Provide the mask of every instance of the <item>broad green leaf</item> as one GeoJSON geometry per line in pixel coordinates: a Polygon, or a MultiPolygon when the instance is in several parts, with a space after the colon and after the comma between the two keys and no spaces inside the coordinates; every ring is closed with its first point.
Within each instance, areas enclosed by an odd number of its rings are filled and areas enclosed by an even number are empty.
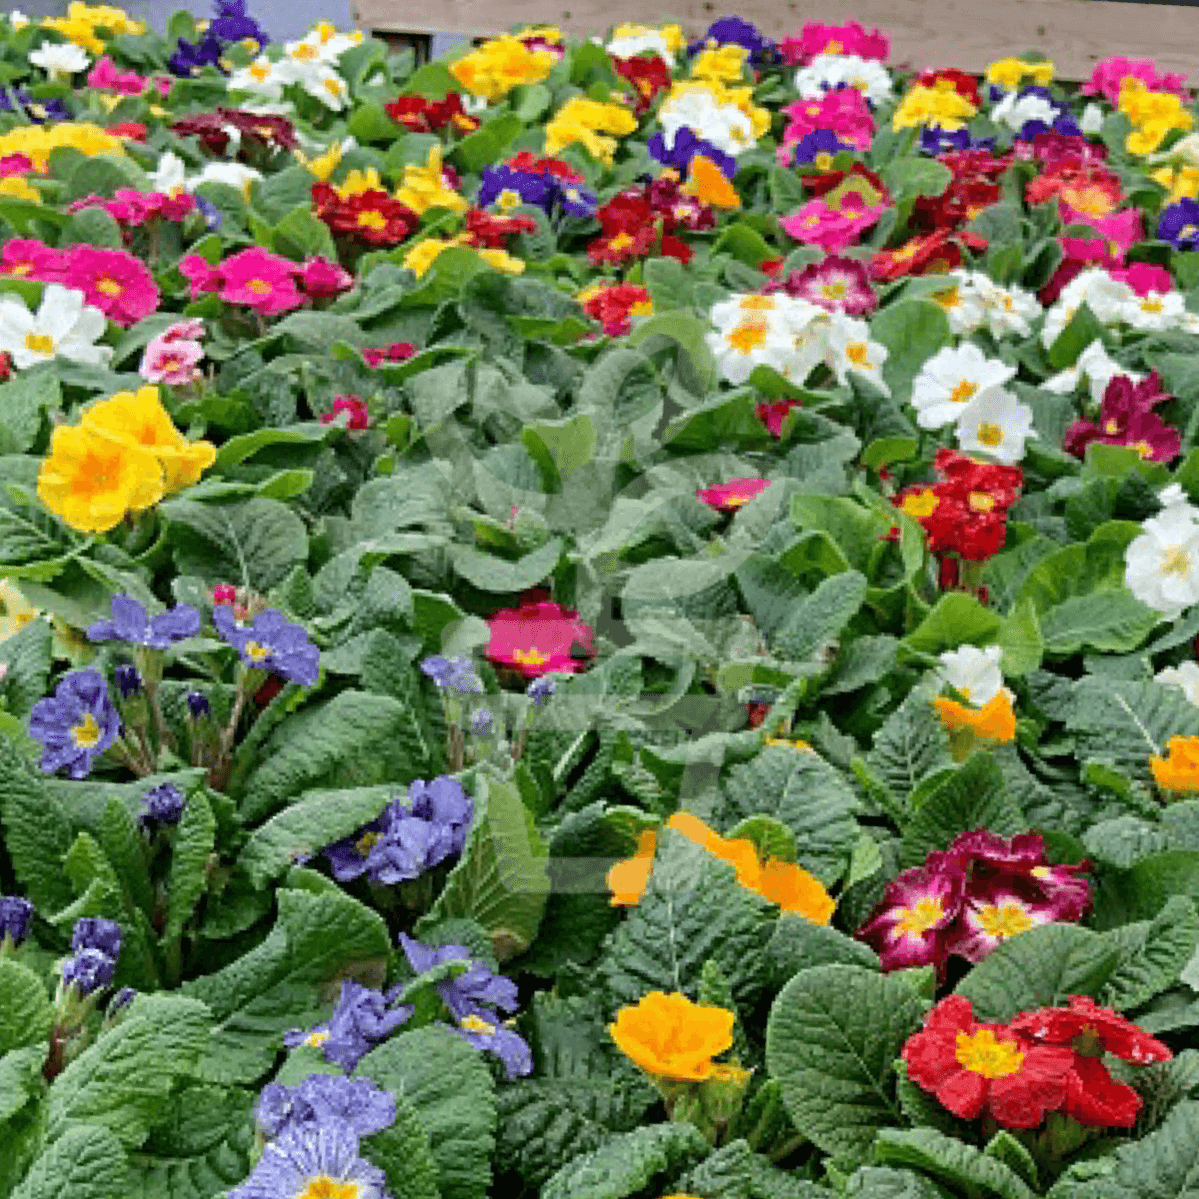
{"type": "Polygon", "coordinates": [[[993,1196],[997,1199],[1035,1199],[1036,1194],[1016,1172],[1003,1162],[957,1139],[928,1128],[910,1130],[886,1129],[881,1131],[875,1144],[875,1159],[879,1164],[915,1168],[930,1175],[955,1190],[974,1195],[993,1196]]]}
{"type": "MultiPolygon", "coordinates": [[[[0,1054],[0,1125],[23,1108],[30,1099],[38,1095],[46,1085],[43,1073],[49,1046],[43,1041],[0,1054]]],[[[0,1184],[3,1177],[0,1173],[0,1184]]]]}
{"type": "Polygon", "coordinates": [[[847,1199],[948,1199],[949,1193],[926,1176],[912,1171],[880,1166],[862,1166],[848,1178],[846,1193],[847,1199]]]}
{"type": "Polygon", "coordinates": [[[443,1199],[439,1185],[439,1169],[430,1147],[430,1136],[412,1099],[402,1091],[393,1092],[396,1103],[396,1118],[389,1127],[362,1141],[361,1152],[365,1157],[384,1171],[390,1193],[398,1199],[443,1199]]]}
{"type": "Polygon", "coordinates": [[[927,687],[919,687],[912,690],[899,707],[887,719],[875,735],[872,749],[866,758],[866,765],[890,790],[897,799],[904,799],[921,781],[951,763],[948,736],[931,702],[931,693],[927,687]]]}
{"type": "Polygon", "coordinates": [[[1132,1011],[1175,984],[1194,953],[1199,937],[1199,913],[1194,902],[1184,896],[1171,897],[1152,921],[1127,924],[1111,931],[1106,935],[1120,950],[1119,964],[1106,982],[1099,998],[1103,1005],[1118,1011],[1132,1011]]]}
{"type": "Polygon", "coordinates": [[[898,1123],[899,1112],[895,1096],[894,1063],[907,1037],[920,1026],[925,1004],[905,981],[850,966],[833,964],[800,970],[780,992],[772,1005],[766,1029],[766,1063],[770,1076],[781,1081],[786,1106],[797,1129],[826,1153],[850,1155],[859,1159],[869,1148],[879,1129],[898,1123]]]}
{"type": "Polygon", "coordinates": [[[1118,950],[1105,936],[1075,925],[1051,924],[1036,926],[1001,943],[963,979],[955,991],[972,1001],[976,1020],[1005,1023],[1020,1012],[1066,1003],[1069,994],[1098,995],[1118,963],[1118,950]]]}
{"type": "Polygon", "coordinates": [[[1161,620],[1161,615],[1124,590],[1107,589],[1082,596],[1073,596],[1043,612],[1040,618],[1040,627],[1046,651],[1052,654],[1069,655],[1084,649],[1113,653],[1126,653],[1138,647],[1161,620]]]}
{"type": "Polygon", "coordinates": [[[817,925],[801,916],[783,913],[780,917],[765,951],[772,968],[773,977],[780,986],[801,969],[820,965],[835,964],[853,965],[868,970],[878,970],[878,958],[867,945],[830,926],[817,925]]]}
{"type": "Polygon", "coordinates": [[[496,1123],[495,1084],[477,1049],[445,1027],[430,1026],[398,1034],[369,1052],[359,1063],[354,1075],[367,1077],[412,1105],[428,1135],[429,1148],[436,1166],[440,1199],[484,1199],[491,1182],[491,1157],[496,1123]]]}
{"type": "Polygon", "coordinates": [[[68,906],[75,897],[70,882],[62,870],[62,861],[72,844],[72,831],[66,812],[49,786],[34,776],[11,741],[0,736],[0,815],[2,819],[5,845],[25,894],[41,912],[52,913],[68,906]]]}
{"type": "Polygon", "coordinates": [[[1001,627],[1000,617],[981,605],[976,598],[963,592],[952,591],[944,594],[913,632],[904,638],[904,644],[912,649],[932,655],[967,644],[979,646],[987,644],[995,639],[1001,627]]]}
{"type": "Polygon", "coordinates": [[[455,571],[473,585],[485,591],[494,592],[520,592],[544,581],[553,572],[562,553],[563,544],[560,538],[554,538],[538,549],[513,562],[480,551],[468,546],[457,544],[450,546],[450,559],[455,571]]]}
{"type": "Polygon", "coordinates": [[[551,1177],[540,1192],[541,1199],[624,1199],[641,1194],[652,1183],[669,1184],[669,1180],[704,1157],[708,1149],[707,1143],[696,1128],[686,1123],[650,1124],[614,1138],[605,1145],[571,1162],[551,1177]]]}
{"type": "Polygon", "coordinates": [[[693,1193],[718,1199],[740,1199],[744,1196],[761,1196],[765,1199],[828,1199],[828,1189],[796,1177],[793,1172],[780,1170],[765,1156],[754,1152],[745,1140],[739,1139],[724,1145],[675,1184],[689,1194],[693,1193]]]}
{"type": "Polygon", "coordinates": [[[4,419],[0,426],[0,454],[13,454],[29,452],[41,430],[46,412],[58,409],[61,404],[61,388],[52,367],[48,370],[33,369],[14,376],[11,380],[0,385],[0,412],[4,412],[4,419]]]}
{"type": "Polygon", "coordinates": [[[44,984],[32,970],[11,957],[0,957],[0,1057],[14,1050],[44,1042],[53,1024],[53,1009],[44,984]]]}
{"type": "Polygon", "coordinates": [[[191,793],[179,824],[174,844],[169,881],[169,915],[164,936],[168,941],[182,936],[186,924],[207,888],[209,861],[215,842],[216,822],[209,802],[202,788],[191,793]]]}
{"type": "Polygon", "coordinates": [[[120,1139],[105,1127],[98,1125],[77,1125],[67,1129],[34,1161],[22,1183],[11,1192],[10,1199],[126,1199],[126,1156],[120,1139]]]}
{"type": "Polygon", "coordinates": [[[953,344],[954,339],[945,312],[931,300],[914,299],[901,301],[880,310],[871,321],[871,336],[888,348],[889,353],[883,368],[883,374],[894,398],[902,404],[909,400],[913,378],[925,361],[943,347],[953,344]]]}
{"type": "Polygon", "coordinates": [[[849,622],[858,611],[866,597],[867,579],[857,571],[847,571],[827,578],[811,594],[795,606],[789,618],[774,638],[774,647],[780,655],[798,661],[825,654],[835,645],[849,622]]]}

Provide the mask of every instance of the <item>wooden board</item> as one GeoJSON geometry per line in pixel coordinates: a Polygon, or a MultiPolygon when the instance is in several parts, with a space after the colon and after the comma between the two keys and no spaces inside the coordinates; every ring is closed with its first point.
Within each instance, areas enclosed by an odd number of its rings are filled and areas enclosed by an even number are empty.
{"type": "Polygon", "coordinates": [[[752,21],[774,38],[793,34],[806,20],[839,23],[854,18],[869,28],[876,25],[892,35],[891,65],[922,69],[929,66],[951,66],[978,73],[992,60],[1036,48],[1054,59],[1060,79],[1087,79],[1095,61],[1117,54],[1135,58],[1155,57],[1159,70],[1188,73],[1192,86],[1199,86],[1199,9],[1106,0],[858,0],[821,3],[811,0],[744,0],[724,7],[705,0],[687,0],[649,5],[640,0],[445,0],[432,5],[411,0],[354,0],[357,20],[362,29],[414,33],[497,34],[518,25],[551,24],[578,38],[599,35],[620,21],[658,22],[677,21],[692,36],[700,34],[713,19],[732,11],[752,21]]]}

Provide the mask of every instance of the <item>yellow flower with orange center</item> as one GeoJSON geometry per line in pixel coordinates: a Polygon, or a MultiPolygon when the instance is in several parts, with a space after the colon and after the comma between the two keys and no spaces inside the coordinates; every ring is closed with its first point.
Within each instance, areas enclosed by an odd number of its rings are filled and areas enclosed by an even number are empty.
{"type": "Polygon", "coordinates": [[[425,167],[410,163],[404,167],[403,180],[394,197],[419,215],[431,208],[444,208],[456,213],[465,212],[469,207],[468,201],[451,188],[447,187],[442,176],[442,155],[440,146],[435,146],[430,149],[425,167]]]}
{"type": "Polygon", "coordinates": [[[547,123],[545,129],[545,155],[553,156],[572,143],[578,142],[595,158],[610,167],[613,163],[613,156],[618,144],[616,138],[632,133],[637,129],[637,120],[628,110],[617,104],[597,101],[577,95],[569,98],[547,123]]]}
{"type": "Polygon", "coordinates": [[[695,1004],[683,994],[652,991],[635,1005],[621,1008],[608,1031],[620,1050],[647,1073],[657,1078],[679,1081],[702,1081],[713,1075],[714,1065],[712,1059],[731,1048],[735,1014],[725,1009],[695,1004]]]}
{"type": "Polygon", "coordinates": [[[976,737],[1003,742],[1010,742],[1015,738],[1016,722],[1010,697],[1006,690],[1002,690],[981,708],[972,708],[946,697],[937,696],[932,703],[948,732],[971,731],[976,737]]]}
{"type": "Polygon", "coordinates": [[[177,429],[160,401],[158,387],[146,386],[136,392],[120,392],[86,410],[81,417],[81,427],[139,447],[153,454],[161,466],[163,494],[169,495],[198,482],[203,471],[215,462],[216,448],[207,441],[189,441],[177,429]]]}
{"type": "Polygon", "coordinates": [[[1155,782],[1162,790],[1182,792],[1199,792],[1199,737],[1174,735],[1169,738],[1166,758],[1156,756],[1150,757],[1150,765],[1155,782]]]}
{"type": "Polygon", "coordinates": [[[557,55],[543,49],[530,50],[518,39],[510,35],[503,35],[484,44],[465,56],[449,64],[448,69],[459,84],[473,95],[492,101],[502,99],[514,87],[520,84],[538,83],[547,77],[557,61],[557,55]]]}

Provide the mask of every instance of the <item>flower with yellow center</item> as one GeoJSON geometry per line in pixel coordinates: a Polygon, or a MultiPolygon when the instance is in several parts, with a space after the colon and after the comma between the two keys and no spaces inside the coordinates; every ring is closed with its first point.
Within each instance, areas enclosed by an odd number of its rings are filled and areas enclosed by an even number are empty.
{"type": "Polygon", "coordinates": [[[176,428],[161,403],[157,386],[146,386],[135,392],[120,392],[86,410],[81,419],[81,427],[119,441],[138,446],[154,455],[160,464],[164,494],[170,495],[199,481],[202,471],[215,462],[216,448],[207,441],[189,442],[176,428]]]}
{"type": "Polygon", "coordinates": [[[461,86],[475,96],[491,101],[502,99],[514,86],[540,82],[546,78],[557,62],[557,56],[546,49],[529,50],[517,37],[504,35],[486,43],[448,66],[449,71],[461,86]]]}
{"type": "Polygon", "coordinates": [[[634,1005],[621,1008],[608,1031],[620,1050],[647,1073],[656,1078],[680,1081],[703,1081],[714,1073],[713,1059],[731,1046],[735,1014],[722,1008],[697,1005],[683,994],[652,991],[634,1005]]]}
{"type": "Polygon", "coordinates": [[[701,51],[693,61],[691,73],[693,78],[720,82],[737,83],[741,81],[749,51],[737,43],[730,43],[718,48],[711,48],[701,51]]]}
{"type": "Polygon", "coordinates": [[[1006,899],[998,903],[983,905],[973,915],[974,920],[985,934],[990,937],[1005,939],[1022,933],[1033,927],[1036,922],[1029,914],[1024,905],[1015,899],[1006,899]]]}
{"type": "Polygon", "coordinates": [[[1199,792],[1199,737],[1174,735],[1169,738],[1166,757],[1150,756],[1150,767],[1157,786],[1165,791],[1188,793],[1199,792]]]}
{"type": "Polygon", "coordinates": [[[999,1041],[991,1029],[982,1029],[976,1033],[958,1032],[956,1039],[955,1059],[967,1070],[990,1080],[1020,1072],[1024,1057],[1015,1039],[999,1041]]]}
{"type": "Polygon", "coordinates": [[[1163,199],[1162,204],[1171,204],[1185,198],[1199,198],[1199,167],[1181,164],[1173,167],[1164,167],[1152,172],[1152,179],[1168,191],[1168,195],[1163,199]]]}
{"type": "Polygon", "coordinates": [[[378,171],[372,166],[364,171],[356,168],[350,171],[343,182],[339,185],[334,185],[334,189],[342,199],[348,199],[353,196],[369,190],[386,190],[378,171]]]}
{"type": "Polygon", "coordinates": [[[741,208],[741,200],[739,194],[716,164],[704,155],[695,155],[690,162],[688,182],[681,189],[685,194],[693,196],[702,202],[712,207],[728,210],[741,208]]]}
{"type": "Polygon", "coordinates": [[[940,497],[930,489],[924,489],[918,492],[910,493],[904,496],[899,506],[901,511],[917,520],[926,518],[935,512],[940,503],[940,497]]]}
{"type": "Polygon", "coordinates": [[[967,120],[977,112],[976,107],[956,91],[948,91],[917,85],[908,90],[893,114],[893,126],[895,130],[930,124],[951,132],[963,128],[967,120]]]}
{"type": "Polygon", "coordinates": [[[19,125],[0,136],[0,158],[20,153],[29,158],[37,171],[44,173],[47,169],[50,152],[59,147],[73,148],[86,155],[104,154],[124,157],[125,153],[122,140],[91,123],[79,122],[48,125],[19,125]]]}
{"type": "Polygon", "coordinates": [[[896,927],[904,934],[910,936],[920,936],[934,928],[944,919],[945,913],[941,900],[935,896],[922,896],[913,906],[900,908],[897,912],[896,927]]]}
{"type": "Polygon", "coordinates": [[[31,606],[21,592],[17,584],[7,579],[0,579],[0,643],[19,632],[39,615],[39,610],[31,606]]]}
{"type": "Polygon", "coordinates": [[[93,428],[63,425],[56,427],[52,435],[49,455],[42,461],[37,484],[38,496],[47,509],[75,530],[88,533],[101,533],[113,528],[130,512],[138,512],[158,502],[164,495],[162,468],[154,454],[127,439],[93,428]]]}
{"type": "Polygon", "coordinates": [[[609,166],[613,165],[613,156],[618,144],[615,138],[635,132],[638,122],[626,109],[617,104],[597,101],[576,95],[569,98],[545,126],[545,153],[550,156],[556,155],[568,145],[578,142],[595,158],[609,166]]]}
{"type": "Polygon", "coordinates": [[[470,207],[467,200],[445,184],[442,174],[442,157],[441,148],[439,144],[430,149],[426,165],[422,167],[415,164],[405,165],[401,184],[394,197],[419,215],[431,208],[444,208],[456,213],[463,213],[470,207]]]}

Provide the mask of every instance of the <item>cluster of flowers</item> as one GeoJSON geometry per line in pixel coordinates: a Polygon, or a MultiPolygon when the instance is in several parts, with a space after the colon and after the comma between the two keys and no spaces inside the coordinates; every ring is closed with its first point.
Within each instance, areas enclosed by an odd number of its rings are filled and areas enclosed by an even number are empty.
{"type": "Polygon", "coordinates": [[[1058,1112],[1084,1126],[1131,1128],[1144,1102],[1134,1087],[1113,1079],[1103,1059],[1105,1053],[1139,1066],[1171,1060],[1170,1049],[1116,1013],[1083,996],[1069,996],[1069,1005],[1019,1013],[1007,1024],[976,1022],[971,1000],[955,995],[942,999],[927,1016],[923,1030],[910,1037],[901,1052],[909,1078],[960,1119],[988,1117],[1007,1129],[1036,1129],[1049,1113],[1058,1112]]]}
{"type": "Polygon", "coordinates": [[[523,205],[539,208],[548,216],[590,217],[596,212],[596,195],[581,186],[584,182],[583,176],[565,162],[552,156],[538,157],[526,149],[499,166],[483,168],[475,204],[481,209],[494,206],[505,212],[523,205]]]}
{"type": "Polygon", "coordinates": [[[418,779],[409,785],[407,797],[394,798],[378,817],[351,835],[324,850],[336,879],[347,882],[366,874],[371,883],[387,886],[415,879],[445,860],[461,853],[474,815],[474,802],[464,792],[457,779],[443,774],[429,782],[418,779]]]}
{"type": "MultiPolygon", "coordinates": [[[[682,811],[672,814],[665,826],[699,845],[715,857],[732,865],[741,886],[771,902],[779,905],[782,911],[802,915],[813,923],[828,925],[836,905],[819,880],[796,864],[771,857],[762,862],[756,845],[750,839],[722,837],[692,813],[682,811]]],[[[658,834],[648,829],[640,834],[636,854],[631,858],[617,863],[608,871],[607,884],[613,894],[611,904],[625,906],[639,903],[648,885],[654,862],[658,834]]]]}
{"type": "Polygon", "coordinates": [[[1042,837],[1036,833],[1020,834],[1008,842],[983,828],[959,835],[947,850],[930,852],[924,865],[900,873],[866,923],[854,934],[878,952],[883,971],[932,964],[943,977],[949,955],[958,955],[973,963],[982,960],[1000,943],[1038,924],[1079,920],[1090,909],[1090,889],[1084,875],[1088,864],[1051,866],[1046,862],[1042,837]]]}
{"type": "Polygon", "coordinates": [[[121,946],[121,928],[116,921],[100,917],[85,917],[75,921],[71,945],[72,955],[62,965],[62,984],[64,988],[73,987],[80,997],[86,997],[110,985],[113,979],[121,946]]]}
{"type": "Polygon", "coordinates": [[[933,705],[945,728],[953,736],[960,736],[961,749],[967,752],[978,742],[1008,742],[1014,739],[1016,727],[1012,692],[1003,685],[1001,646],[991,646],[981,650],[969,644],[957,649],[943,652],[940,656],[936,674],[942,685],[950,688],[966,702],[940,695],[933,699],[933,705]]]}
{"type": "Polygon", "coordinates": [[[1145,460],[1170,463],[1181,451],[1180,432],[1166,424],[1154,408],[1173,398],[1162,390],[1156,370],[1145,379],[1136,382],[1127,374],[1114,375],[1107,383],[1096,421],[1082,419],[1072,423],[1065,433],[1064,450],[1078,457],[1084,457],[1087,445],[1094,443],[1134,447],[1145,460]]]}
{"type": "Polygon", "coordinates": [[[353,277],[341,267],[318,256],[299,264],[256,246],[235,254],[214,265],[198,254],[187,255],[178,264],[179,271],[189,281],[193,298],[207,292],[214,292],[226,303],[246,306],[261,316],[276,315],[299,308],[309,301],[331,298],[353,287],[353,277]]]}

